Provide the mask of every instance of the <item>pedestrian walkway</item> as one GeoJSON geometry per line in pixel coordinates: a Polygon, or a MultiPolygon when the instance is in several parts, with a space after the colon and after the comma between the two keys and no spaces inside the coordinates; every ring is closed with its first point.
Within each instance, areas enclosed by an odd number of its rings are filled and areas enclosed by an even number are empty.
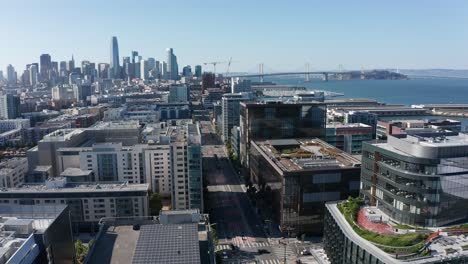
{"type": "MultiPolygon", "coordinates": [[[[234,238],[232,244],[240,248],[261,248],[270,246],[268,242],[252,242],[240,240],[234,240],[234,238]]],[[[217,251],[222,250],[226,250],[231,249],[230,246],[230,244],[221,244],[216,247],[216,249],[217,251]]]]}
{"type": "Polygon", "coordinates": [[[227,264],[231,264],[248,263],[265,264],[279,264],[283,263],[283,262],[277,259],[257,259],[256,262],[252,261],[245,261],[245,260],[242,262],[238,260],[223,260],[223,262],[221,263],[227,264]]]}
{"type": "Polygon", "coordinates": [[[286,252],[286,260],[287,258],[288,263],[294,263],[295,260],[297,255],[294,250],[292,246],[288,244],[287,246],[286,244],[286,251],[285,250],[285,245],[281,244],[276,244],[278,245],[272,245],[271,247],[273,251],[272,253],[274,253],[278,259],[284,260],[285,252],[286,252]]]}
{"type": "Polygon", "coordinates": [[[282,262],[280,260],[276,259],[259,259],[257,263],[266,264],[281,264],[282,262]]]}

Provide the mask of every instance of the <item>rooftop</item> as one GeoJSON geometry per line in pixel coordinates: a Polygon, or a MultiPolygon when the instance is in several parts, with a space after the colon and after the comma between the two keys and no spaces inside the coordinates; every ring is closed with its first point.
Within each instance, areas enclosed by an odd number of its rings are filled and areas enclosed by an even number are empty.
{"type": "Polygon", "coordinates": [[[181,210],[177,211],[167,211],[161,212],[159,218],[155,216],[145,217],[111,218],[103,218],[100,223],[102,232],[96,242],[94,251],[91,254],[90,263],[133,263],[137,264],[144,263],[177,263],[181,264],[190,263],[211,263],[210,260],[214,260],[213,249],[210,245],[209,237],[209,223],[207,215],[200,215],[198,210],[181,210]],[[168,222],[163,220],[163,215],[168,216],[177,216],[168,222]],[[140,230],[134,230],[133,225],[140,224],[140,230]]]}
{"type": "Polygon", "coordinates": [[[359,209],[358,218],[355,223],[350,223],[348,219],[339,207],[340,202],[328,202],[326,206],[343,233],[352,241],[371,254],[378,258],[384,263],[393,263],[397,264],[402,263],[414,264],[431,263],[440,263],[437,261],[464,256],[468,256],[468,229],[463,232],[453,232],[451,228],[446,228],[416,229],[415,227],[400,225],[392,220],[381,211],[373,207],[368,207],[364,206],[359,209]],[[412,236],[416,239],[411,246],[401,246],[385,245],[383,241],[396,243],[401,236],[401,243],[406,242],[411,242],[408,236],[412,236]],[[358,233],[353,225],[359,225],[359,229],[363,230],[358,233]],[[418,239],[417,234],[426,234],[418,239]],[[376,233],[381,235],[368,235],[368,233],[376,233]],[[399,259],[395,259],[395,254],[399,254],[399,259]],[[426,245],[428,251],[422,251],[426,245]],[[379,244],[374,240],[379,239],[379,244]],[[386,236],[393,239],[385,239],[386,236]]]}
{"type": "Polygon", "coordinates": [[[42,141],[48,142],[57,141],[63,141],[71,139],[73,136],[81,134],[85,130],[81,129],[59,129],[43,137],[42,141]]]}
{"type": "Polygon", "coordinates": [[[371,126],[365,124],[359,123],[349,123],[331,122],[333,123],[329,123],[325,126],[328,128],[371,128],[371,126]]]}
{"type": "MultiPolygon", "coordinates": [[[[33,245],[27,245],[26,241],[31,241],[31,235],[34,233],[43,233],[55,219],[67,206],[61,205],[54,206],[42,205],[0,205],[0,263],[12,263],[14,262],[9,262],[16,252],[24,245],[31,247],[33,245]]],[[[27,250],[31,250],[28,247],[27,250]]]]}
{"type": "Polygon", "coordinates": [[[88,176],[93,173],[92,172],[91,170],[84,170],[77,168],[66,168],[60,175],[63,177],[73,177],[84,176],[88,176]]]}
{"type": "Polygon", "coordinates": [[[133,264],[159,263],[178,263],[182,264],[189,263],[201,263],[200,256],[200,249],[198,235],[198,223],[193,223],[191,224],[179,224],[175,225],[171,224],[167,225],[143,225],[140,231],[140,235],[137,242],[133,257],[133,264]]]}
{"type": "Polygon", "coordinates": [[[405,156],[433,159],[439,159],[461,157],[468,157],[468,136],[467,134],[448,131],[439,131],[428,133],[421,133],[426,131],[426,130],[419,132],[415,129],[411,135],[403,134],[389,136],[387,142],[377,142],[373,143],[369,142],[368,144],[405,156]]]}
{"type": "Polygon", "coordinates": [[[94,184],[96,183],[63,183],[64,179],[65,178],[57,177],[52,180],[48,180],[45,184],[24,184],[18,187],[12,188],[6,188],[1,190],[0,194],[5,193],[34,193],[41,192],[45,193],[49,192],[60,193],[75,193],[102,192],[119,192],[142,191],[147,191],[149,188],[149,184],[138,184],[116,183],[94,184]]]}
{"type": "Polygon", "coordinates": [[[279,140],[271,140],[254,142],[273,163],[283,171],[293,172],[291,171],[316,170],[335,168],[345,168],[360,167],[360,161],[356,158],[347,153],[336,148],[319,139],[281,139],[279,140]]]}

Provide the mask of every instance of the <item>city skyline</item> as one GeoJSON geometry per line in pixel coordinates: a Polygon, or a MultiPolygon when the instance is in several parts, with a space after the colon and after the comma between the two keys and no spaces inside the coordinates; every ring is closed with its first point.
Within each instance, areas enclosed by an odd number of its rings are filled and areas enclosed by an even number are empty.
{"type": "MultiPolygon", "coordinates": [[[[264,63],[265,71],[298,70],[306,63],[310,63],[312,69],[336,69],[340,63],[345,69],[376,68],[445,68],[468,69],[468,55],[463,49],[468,43],[468,37],[463,32],[463,27],[468,21],[466,14],[467,4],[461,1],[452,1],[448,4],[431,1],[422,5],[400,1],[381,4],[364,1],[357,4],[345,3],[334,4],[298,2],[293,5],[285,3],[250,3],[248,9],[243,2],[230,3],[206,2],[202,5],[182,0],[183,8],[179,10],[169,3],[159,2],[141,2],[137,4],[124,1],[111,7],[103,4],[82,2],[69,6],[58,1],[50,1],[46,3],[28,3],[29,9],[20,11],[21,3],[5,5],[5,14],[0,20],[5,29],[9,40],[0,44],[0,68],[4,70],[10,63],[20,72],[26,64],[38,61],[40,54],[50,54],[54,61],[69,60],[73,53],[76,61],[89,60],[95,62],[109,62],[109,37],[116,36],[119,41],[119,60],[130,55],[132,50],[138,51],[145,58],[152,57],[164,61],[166,48],[171,47],[177,51],[180,66],[201,64],[212,61],[224,61],[231,57],[237,62],[231,65],[231,71],[256,71],[258,63],[264,63]],[[54,10],[53,15],[37,20],[43,10],[54,10]],[[170,25],[162,26],[161,21],[172,19],[170,25]],[[128,18],[135,22],[128,25],[128,18]],[[49,30],[37,30],[38,26],[49,30]],[[56,23],[65,20],[71,23],[56,23]],[[79,19],[80,23],[72,23],[79,19]]],[[[222,65],[219,72],[225,71],[222,65]]]]}

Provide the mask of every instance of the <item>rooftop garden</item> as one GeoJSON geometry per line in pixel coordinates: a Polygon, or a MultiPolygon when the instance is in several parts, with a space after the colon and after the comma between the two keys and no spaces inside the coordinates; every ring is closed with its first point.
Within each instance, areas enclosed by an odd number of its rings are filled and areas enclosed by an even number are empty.
{"type": "Polygon", "coordinates": [[[338,204],[338,208],[355,232],[363,238],[369,241],[386,252],[396,254],[411,254],[420,251],[425,245],[425,241],[429,234],[420,232],[412,232],[404,234],[381,234],[370,231],[363,228],[356,223],[357,217],[360,209],[363,204],[362,199],[349,197],[348,200],[338,204]]]}

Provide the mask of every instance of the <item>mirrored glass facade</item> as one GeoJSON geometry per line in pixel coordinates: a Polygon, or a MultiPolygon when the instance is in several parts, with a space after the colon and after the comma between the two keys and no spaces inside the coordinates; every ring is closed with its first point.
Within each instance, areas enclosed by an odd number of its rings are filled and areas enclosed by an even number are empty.
{"type": "Polygon", "coordinates": [[[436,227],[468,221],[468,142],[465,135],[461,134],[457,136],[439,137],[416,137],[403,135],[398,137],[389,137],[388,143],[365,143],[363,147],[361,180],[362,184],[361,195],[372,204],[377,206],[395,220],[406,224],[430,227],[436,227]]]}

